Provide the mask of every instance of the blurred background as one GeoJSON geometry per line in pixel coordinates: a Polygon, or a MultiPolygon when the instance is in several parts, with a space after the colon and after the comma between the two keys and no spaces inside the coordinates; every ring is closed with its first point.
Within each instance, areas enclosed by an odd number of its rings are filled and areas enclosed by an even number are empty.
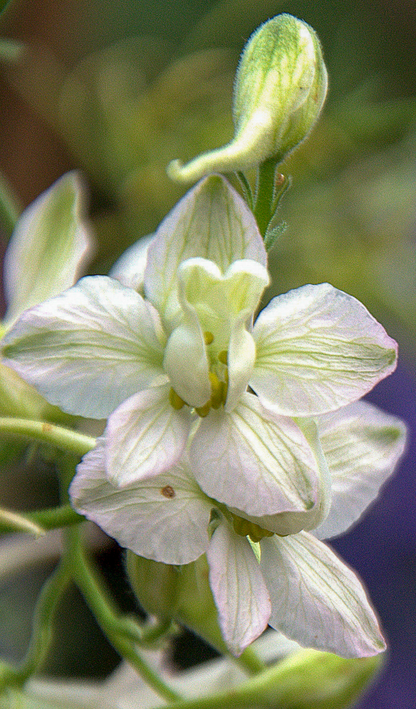
{"type": "MultiPolygon", "coordinates": [[[[281,171],[293,177],[293,185],[285,197],[280,211],[288,226],[271,253],[270,266],[275,282],[267,298],[303,284],[327,281],[359,298],[399,342],[401,356],[398,371],[374,390],[368,400],[405,419],[410,429],[409,451],[396,475],[359,527],[332,544],[361,575],[376,606],[391,648],[382,676],[359,705],[362,709],[413,709],[416,705],[416,509],[415,505],[416,429],[416,79],[416,5],[413,0],[297,0],[140,0],[11,0],[0,19],[0,37],[17,42],[0,44],[0,167],[23,208],[68,169],[81,168],[89,185],[92,222],[97,236],[97,249],[91,273],[106,273],[119,254],[136,239],[152,231],[185,190],[168,180],[164,168],[172,158],[189,159],[204,150],[222,145],[232,136],[231,100],[233,76],[240,51],[252,31],[265,20],[284,10],[310,23],[321,38],[330,79],[330,90],[323,116],[308,140],[288,159],[281,171]]],[[[68,614],[82,614],[81,628],[70,628],[71,641],[65,650],[58,644],[47,669],[51,674],[105,675],[117,662],[74,592],[64,600],[68,614]]],[[[22,509],[54,502],[53,465],[18,447],[12,460],[2,461],[0,491],[5,505],[22,509]]],[[[0,654],[14,660],[22,656],[30,631],[30,613],[36,594],[48,568],[0,587],[0,654]]],[[[126,609],[133,606],[133,600],[120,584],[122,564],[118,550],[111,545],[102,555],[103,568],[112,569],[110,580],[126,609]]],[[[178,663],[193,663],[207,651],[188,635],[177,650],[178,663]]],[[[3,252],[9,235],[5,227],[1,244],[3,252]]],[[[66,628],[63,611],[58,622],[66,628]]]]}

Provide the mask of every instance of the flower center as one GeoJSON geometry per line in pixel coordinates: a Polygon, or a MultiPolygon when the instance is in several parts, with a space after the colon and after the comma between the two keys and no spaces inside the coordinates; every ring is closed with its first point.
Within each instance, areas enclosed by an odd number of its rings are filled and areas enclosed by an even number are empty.
{"type": "MultiPolygon", "coordinates": [[[[228,357],[228,353],[225,349],[219,352],[216,360],[210,356],[211,368],[208,374],[211,390],[210,397],[202,407],[192,407],[200,417],[205,418],[211,409],[217,409],[222,405],[224,405],[227,397],[228,387],[228,369],[227,365],[228,357]]],[[[177,393],[172,386],[169,395],[169,400],[172,407],[179,411],[183,406],[188,405],[177,393]]],[[[204,333],[205,346],[209,347],[214,341],[214,335],[208,331],[204,333]]]]}

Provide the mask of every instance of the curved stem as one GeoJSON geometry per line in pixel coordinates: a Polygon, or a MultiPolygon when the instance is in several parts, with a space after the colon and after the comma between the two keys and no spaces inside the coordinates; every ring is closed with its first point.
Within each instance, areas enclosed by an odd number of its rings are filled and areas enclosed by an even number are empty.
{"type": "Polygon", "coordinates": [[[29,533],[37,537],[43,535],[50,530],[79,523],[84,521],[84,517],[80,515],[72,508],[70,504],[66,504],[52,508],[48,508],[26,513],[18,512],[0,508],[0,533],[16,532],[29,533]]]}
{"type": "Polygon", "coordinates": [[[132,665],[142,677],[161,697],[169,702],[175,702],[181,699],[180,695],[170,688],[150,666],[140,654],[137,649],[137,644],[140,640],[141,631],[140,627],[133,619],[122,616],[115,607],[113,602],[97,572],[86,557],[81,545],[81,541],[78,527],[69,530],[67,535],[68,543],[67,553],[72,565],[73,577],[106,637],[120,655],[132,665]]]}
{"type": "Polygon", "coordinates": [[[23,419],[8,417],[0,417],[0,435],[16,435],[42,441],[65,451],[81,456],[84,455],[96,446],[96,439],[71,429],[69,429],[47,422],[27,419],[23,419]]]}
{"type": "Polygon", "coordinates": [[[33,629],[27,653],[20,666],[15,668],[11,666],[3,667],[2,678],[5,684],[16,684],[20,686],[33,674],[40,669],[46,658],[52,642],[53,636],[52,623],[57,606],[64,592],[71,580],[71,574],[67,563],[63,560],[44,584],[37,601],[33,622],[33,629]]]}

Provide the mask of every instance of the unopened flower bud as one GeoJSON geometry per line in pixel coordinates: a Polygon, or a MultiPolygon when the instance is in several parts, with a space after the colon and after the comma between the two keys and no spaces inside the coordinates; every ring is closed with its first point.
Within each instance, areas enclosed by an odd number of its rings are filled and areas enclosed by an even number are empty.
{"type": "Polygon", "coordinates": [[[281,14],[263,24],[254,32],[243,51],[237,71],[234,92],[233,112],[235,127],[235,135],[232,141],[224,147],[201,155],[184,166],[177,160],[171,162],[167,170],[171,178],[183,182],[194,181],[211,172],[223,172],[240,171],[254,167],[269,159],[280,162],[307,136],[319,115],[325,99],[327,88],[327,74],[318,37],[310,26],[288,14],[281,14]]]}
{"type": "Polygon", "coordinates": [[[164,621],[173,619],[176,611],[180,570],[178,567],[147,559],[136,555],[132,551],[127,551],[126,564],[126,570],[132,589],[143,608],[148,614],[153,615],[164,621]]]}

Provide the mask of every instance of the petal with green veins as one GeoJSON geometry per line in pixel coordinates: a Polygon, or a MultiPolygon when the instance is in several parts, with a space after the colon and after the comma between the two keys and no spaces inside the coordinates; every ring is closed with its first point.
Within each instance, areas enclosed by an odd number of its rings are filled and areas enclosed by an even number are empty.
{"type": "Polygon", "coordinates": [[[177,271],[180,264],[187,259],[199,257],[213,261],[223,273],[237,259],[252,259],[266,267],[267,257],[263,241],[252,213],[237,192],[221,176],[210,176],[199,183],[184,197],[159,226],[154,240],[148,251],[148,258],[145,274],[145,294],[160,313],[164,324],[170,329],[177,325],[182,313],[178,299],[177,271]]]}
{"type": "Polygon", "coordinates": [[[316,464],[316,470],[318,479],[316,500],[313,506],[306,511],[283,512],[272,515],[263,514],[259,516],[249,515],[243,511],[230,507],[231,511],[269,531],[282,535],[295,534],[302,530],[309,530],[314,529],[326,518],[331,507],[332,492],[331,487],[331,478],[326,460],[323,454],[315,423],[310,420],[300,422],[300,427],[308,443],[316,464]]]}
{"type": "Polygon", "coordinates": [[[380,631],[377,619],[369,603],[364,589],[355,573],[337,557],[331,549],[306,531],[283,538],[266,538],[261,541],[261,557],[260,566],[272,598],[272,612],[269,624],[302,645],[333,653],[347,658],[371,656],[383,651],[386,646],[380,631]]]}
{"type": "Polygon", "coordinates": [[[319,496],[319,477],[316,460],[306,439],[296,424],[290,419],[272,414],[263,409],[257,397],[250,394],[243,394],[238,404],[230,414],[221,410],[213,411],[201,421],[190,445],[190,461],[197,481],[206,494],[225,504],[243,511],[250,516],[274,515],[281,512],[305,512],[313,508],[319,496]]]}
{"type": "Polygon", "coordinates": [[[308,416],[333,411],[358,399],[372,389],[379,381],[393,372],[396,366],[397,345],[359,301],[327,284],[304,286],[272,300],[259,316],[254,326],[253,333],[257,350],[256,362],[250,384],[265,405],[277,413],[289,416],[308,416]]]}
{"type": "Polygon", "coordinates": [[[23,311],[59,293],[72,285],[80,276],[93,251],[92,236],[89,232],[85,212],[85,190],[78,173],[74,171],[66,174],[43,193],[24,211],[17,223],[5,255],[4,268],[5,293],[8,306],[5,319],[8,328],[23,311]]]}
{"type": "Polygon", "coordinates": [[[224,521],[216,529],[211,539],[207,554],[210,570],[209,574],[210,584],[218,610],[220,624],[225,642],[234,655],[239,656],[247,646],[259,636],[267,626],[271,611],[270,596],[263,579],[258,562],[247,539],[236,535],[224,521]]]}
{"type": "Polygon", "coordinates": [[[313,533],[321,539],[330,538],[346,532],[361,516],[366,509],[376,498],[380,488],[393,473],[406,448],[406,427],[401,420],[380,410],[367,402],[362,401],[341,409],[337,412],[319,418],[318,423],[320,440],[331,473],[333,499],[328,517],[313,533]]]}
{"type": "Polygon", "coordinates": [[[123,402],[109,417],[106,429],[106,465],[108,478],[114,485],[123,486],[157,475],[170,469],[181,457],[187,442],[192,421],[191,413],[187,407],[178,410],[172,407],[169,400],[169,383],[141,391],[123,402]]]}
{"type": "Polygon", "coordinates": [[[204,495],[196,484],[185,460],[168,472],[148,480],[120,488],[109,483],[105,468],[104,442],[102,438],[95,449],[85,456],[77,468],[77,473],[70,487],[70,496],[75,509],[97,524],[122,545],[137,554],[153,560],[176,565],[187,564],[193,561],[206,551],[209,541],[207,532],[212,504],[204,495]]]}
{"type": "Polygon", "coordinates": [[[134,291],[107,277],[94,276],[82,279],[73,288],[25,312],[3,340],[6,363],[37,389],[51,403],[59,406],[69,413],[95,418],[105,418],[124,400],[163,373],[163,348],[158,336],[158,319],[153,307],[134,291]]]}

